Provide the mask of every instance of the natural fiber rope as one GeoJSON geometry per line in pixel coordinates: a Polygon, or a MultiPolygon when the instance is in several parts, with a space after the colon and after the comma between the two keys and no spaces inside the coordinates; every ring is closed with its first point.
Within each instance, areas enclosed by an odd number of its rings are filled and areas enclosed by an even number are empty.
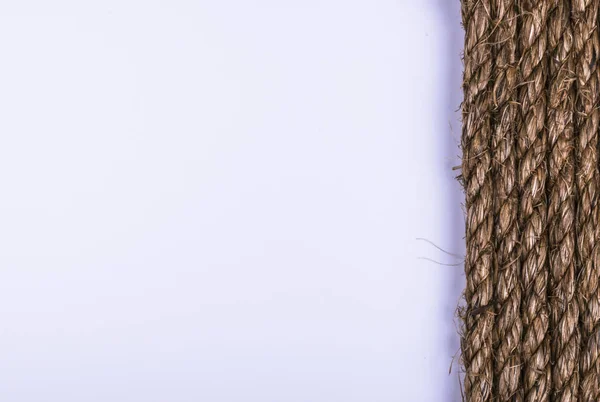
{"type": "Polygon", "coordinates": [[[577,397],[579,382],[578,371],[580,343],[578,324],[579,316],[579,308],[575,298],[575,184],[574,167],[575,163],[573,115],[575,102],[574,81],[573,34],[570,17],[570,1],[560,0],[552,0],[548,29],[549,63],[547,124],[550,149],[549,160],[548,200],[549,251],[550,273],[550,294],[549,301],[551,317],[552,351],[552,399],[557,402],[572,401],[577,397]]]}
{"type": "Polygon", "coordinates": [[[520,312],[521,300],[521,290],[519,278],[519,257],[518,253],[519,235],[518,224],[517,163],[516,134],[520,117],[517,101],[517,44],[515,40],[517,32],[517,14],[514,0],[496,0],[495,7],[497,14],[493,16],[496,22],[496,30],[492,36],[495,44],[495,58],[493,96],[495,128],[493,138],[493,151],[496,197],[495,209],[496,221],[495,225],[497,273],[494,278],[497,311],[496,324],[493,331],[494,349],[497,350],[494,365],[494,372],[498,401],[523,401],[523,390],[520,379],[522,323],[520,312]]]}
{"type": "Polygon", "coordinates": [[[463,91],[462,176],[466,197],[465,309],[461,312],[464,326],[461,339],[462,357],[465,371],[464,398],[469,401],[600,401],[600,161],[598,157],[600,121],[600,34],[598,29],[600,0],[461,0],[465,34],[463,91]]]}
{"type": "Polygon", "coordinates": [[[464,178],[466,195],[467,233],[466,232],[467,245],[465,269],[467,279],[465,293],[467,304],[464,321],[465,327],[462,343],[463,360],[466,369],[465,390],[469,401],[488,401],[492,395],[493,379],[492,330],[494,326],[494,311],[491,303],[493,294],[492,261],[493,248],[492,237],[494,223],[492,183],[492,159],[491,148],[492,132],[490,111],[493,106],[490,88],[492,61],[490,37],[492,30],[492,22],[490,12],[491,0],[463,0],[462,5],[463,24],[467,33],[465,45],[463,124],[462,146],[463,154],[462,174],[464,178]]]}
{"type": "Polygon", "coordinates": [[[547,267],[547,211],[545,191],[547,176],[547,131],[545,127],[547,62],[544,58],[546,53],[547,39],[548,4],[542,0],[536,4],[525,2],[519,3],[520,25],[518,35],[520,50],[519,73],[519,103],[521,111],[521,125],[518,130],[517,146],[518,150],[519,225],[520,235],[521,286],[523,290],[521,312],[523,324],[522,355],[522,373],[525,401],[548,401],[550,389],[550,356],[549,317],[547,291],[549,273],[547,267]]]}
{"type": "Polygon", "coordinates": [[[578,163],[576,179],[578,196],[577,201],[577,247],[580,270],[577,281],[579,285],[578,298],[581,326],[582,346],[579,366],[581,379],[580,388],[580,401],[600,401],[600,333],[600,296],[599,291],[600,265],[598,265],[598,247],[596,243],[599,222],[597,205],[599,180],[597,151],[599,122],[598,103],[599,98],[598,71],[596,67],[596,58],[600,50],[597,25],[599,8],[599,0],[573,1],[572,10],[572,18],[574,33],[575,66],[577,95],[575,110],[576,114],[575,123],[577,138],[575,149],[578,163]]]}

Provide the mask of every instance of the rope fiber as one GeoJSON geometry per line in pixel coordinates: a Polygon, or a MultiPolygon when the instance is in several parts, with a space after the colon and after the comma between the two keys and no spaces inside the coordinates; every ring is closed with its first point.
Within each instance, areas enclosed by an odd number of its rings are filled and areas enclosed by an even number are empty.
{"type": "Polygon", "coordinates": [[[599,158],[600,100],[600,39],[598,27],[600,0],[461,0],[462,23],[465,31],[461,146],[462,150],[461,181],[465,190],[466,239],[464,308],[460,310],[462,363],[464,370],[464,401],[490,401],[600,401],[600,207],[598,203],[600,186],[599,158]]]}

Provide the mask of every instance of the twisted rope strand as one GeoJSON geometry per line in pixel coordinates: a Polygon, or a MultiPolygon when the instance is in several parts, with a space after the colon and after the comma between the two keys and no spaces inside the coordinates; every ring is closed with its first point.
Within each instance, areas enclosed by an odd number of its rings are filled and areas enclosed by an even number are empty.
{"type": "Polygon", "coordinates": [[[522,353],[522,377],[525,400],[529,402],[549,401],[551,381],[549,321],[547,290],[549,272],[547,264],[547,212],[545,191],[547,176],[547,132],[545,128],[546,101],[545,90],[547,75],[547,62],[544,58],[547,48],[548,5],[546,1],[531,2],[519,1],[518,13],[521,17],[521,25],[518,38],[521,51],[521,57],[519,63],[519,79],[522,84],[518,92],[522,124],[519,131],[517,144],[519,201],[518,220],[520,231],[520,239],[521,285],[523,290],[521,315],[523,324],[522,353]]]}
{"type": "Polygon", "coordinates": [[[495,358],[494,373],[498,401],[523,401],[524,397],[521,382],[521,350],[522,322],[520,314],[521,302],[521,292],[519,275],[520,265],[518,252],[519,232],[517,221],[518,202],[517,181],[517,156],[516,141],[518,112],[516,88],[517,78],[517,12],[514,0],[496,0],[494,13],[496,29],[494,33],[495,55],[493,98],[494,131],[493,140],[495,202],[495,233],[497,272],[494,279],[495,297],[497,305],[497,315],[493,333],[495,358]]]}
{"type": "Polygon", "coordinates": [[[464,99],[462,107],[463,121],[462,147],[463,153],[462,174],[465,186],[467,223],[466,240],[467,244],[465,264],[466,284],[465,296],[466,302],[466,309],[464,317],[464,332],[461,340],[465,377],[464,381],[467,400],[477,402],[490,401],[492,397],[493,379],[492,331],[494,325],[492,269],[493,200],[491,144],[492,134],[490,115],[492,104],[491,93],[489,86],[492,68],[491,45],[489,40],[492,28],[491,13],[491,0],[463,0],[462,11],[463,24],[466,31],[464,55],[464,99]]]}
{"type": "Polygon", "coordinates": [[[573,112],[574,105],[573,76],[574,67],[572,54],[573,36],[570,18],[570,0],[551,0],[552,6],[548,27],[548,40],[551,59],[549,71],[548,86],[549,91],[548,128],[550,148],[549,163],[549,206],[548,210],[551,284],[550,293],[550,302],[552,341],[552,361],[553,401],[562,402],[573,401],[577,399],[579,383],[579,372],[578,368],[580,341],[578,325],[579,309],[575,297],[575,238],[574,233],[575,209],[574,194],[575,196],[573,112]]]}
{"type": "Polygon", "coordinates": [[[578,196],[576,229],[579,272],[578,277],[578,300],[580,315],[582,347],[579,363],[581,379],[579,399],[584,402],[600,400],[600,295],[598,286],[600,278],[598,259],[598,208],[597,204],[599,179],[597,154],[599,121],[598,104],[599,97],[598,72],[596,62],[600,46],[597,27],[599,0],[573,0],[571,14],[574,33],[574,49],[576,81],[575,130],[577,137],[575,148],[578,163],[576,179],[578,196]]]}

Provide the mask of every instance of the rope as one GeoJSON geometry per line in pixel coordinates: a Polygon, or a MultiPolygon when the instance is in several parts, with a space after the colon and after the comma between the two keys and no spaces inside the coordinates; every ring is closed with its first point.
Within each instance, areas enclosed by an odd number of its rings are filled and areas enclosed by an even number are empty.
{"type": "Polygon", "coordinates": [[[493,119],[494,123],[493,148],[495,199],[495,243],[497,272],[494,278],[494,293],[497,304],[497,314],[493,335],[495,355],[494,368],[495,383],[499,401],[523,400],[523,389],[521,385],[521,340],[523,328],[520,310],[522,295],[519,278],[520,263],[518,252],[519,239],[518,216],[517,162],[516,131],[520,118],[516,85],[518,73],[517,64],[517,12],[514,0],[496,0],[494,20],[495,66],[493,72],[493,119]]]}
{"type": "Polygon", "coordinates": [[[462,324],[461,345],[464,370],[464,399],[468,401],[600,401],[600,174],[598,157],[600,121],[600,33],[598,28],[600,0],[461,0],[463,25],[465,30],[462,118],[463,126],[461,145],[463,154],[461,179],[464,187],[466,212],[465,307],[461,312],[462,324]]]}
{"type": "Polygon", "coordinates": [[[462,147],[463,151],[462,173],[465,185],[466,199],[467,228],[466,239],[467,243],[465,264],[466,280],[465,296],[467,303],[464,319],[465,328],[461,339],[463,359],[466,371],[464,383],[466,396],[469,401],[488,401],[492,395],[494,366],[493,361],[492,330],[494,326],[495,315],[492,303],[493,289],[492,264],[493,248],[492,237],[494,226],[492,154],[491,150],[492,130],[490,110],[493,106],[492,92],[490,86],[493,64],[490,38],[493,27],[491,12],[491,0],[463,0],[462,5],[463,24],[467,33],[464,52],[464,90],[462,147]]]}

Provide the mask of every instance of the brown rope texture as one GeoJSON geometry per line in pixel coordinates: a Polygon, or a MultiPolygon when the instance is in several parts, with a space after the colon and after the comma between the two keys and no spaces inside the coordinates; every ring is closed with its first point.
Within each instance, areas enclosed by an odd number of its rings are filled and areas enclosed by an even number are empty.
{"type": "Polygon", "coordinates": [[[462,20],[465,32],[462,119],[462,182],[464,186],[466,211],[465,308],[461,310],[462,323],[461,346],[464,371],[464,401],[600,401],[600,218],[599,189],[600,71],[599,0],[461,0],[462,20]]]}

